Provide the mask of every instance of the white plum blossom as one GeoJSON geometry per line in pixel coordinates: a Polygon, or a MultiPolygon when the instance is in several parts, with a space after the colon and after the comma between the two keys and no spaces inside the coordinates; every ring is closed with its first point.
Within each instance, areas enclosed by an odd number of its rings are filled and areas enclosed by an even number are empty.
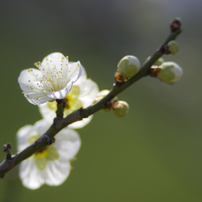
{"type": "Polygon", "coordinates": [[[35,105],[39,105],[48,101],[57,99],[61,99],[65,97],[70,91],[72,87],[73,83],[75,83],[80,76],[81,72],[81,66],[80,62],[69,63],[68,59],[69,58],[60,53],[56,52],[47,56],[43,59],[42,63],[40,62],[35,63],[35,65],[39,69],[32,68],[22,71],[18,79],[19,83],[24,95],[30,103],[35,105]]]}
{"type": "MultiPolygon", "coordinates": [[[[74,158],[78,151],[80,147],[81,143],[80,138],[77,132],[69,128],[65,128],[60,131],[55,137],[56,141],[51,145],[37,152],[27,159],[22,162],[20,166],[20,177],[24,186],[30,189],[38,189],[41,185],[46,184],[52,186],[56,186],[62,184],[66,180],[70,173],[71,167],[70,160],[74,158]]],[[[27,125],[21,128],[17,133],[18,146],[18,150],[21,151],[24,149],[40,137],[50,126],[50,125],[47,121],[43,119],[43,120],[36,122],[35,125],[27,125]]]]}
{"type": "MultiPolygon", "coordinates": [[[[82,107],[84,108],[87,107],[92,104],[96,97],[99,91],[98,87],[96,83],[90,79],[87,79],[87,76],[84,68],[81,65],[82,71],[80,78],[74,83],[74,84],[71,90],[64,99],[66,99],[66,106],[64,109],[64,118],[70,114],[74,111],[82,107]]],[[[47,102],[38,106],[42,115],[45,119],[52,123],[54,118],[56,117],[56,113],[55,112],[57,109],[57,105],[56,101],[52,102],[47,102]]],[[[91,121],[92,117],[92,115],[87,118],[84,118],[83,120],[75,122],[69,125],[68,127],[73,128],[81,128],[83,127],[91,121]]]]}

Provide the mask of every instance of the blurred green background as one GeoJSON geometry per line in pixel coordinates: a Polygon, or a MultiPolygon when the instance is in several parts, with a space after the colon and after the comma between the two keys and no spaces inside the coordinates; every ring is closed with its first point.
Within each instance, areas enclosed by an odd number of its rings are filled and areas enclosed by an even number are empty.
{"type": "MultiPolygon", "coordinates": [[[[183,32],[177,39],[181,51],[176,56],[165,56],[164,59],[168,61],[175,61],[183,68],[184,74],[181,80],[174,86],[168,85],[152,78],[143,78],[118,96],[120,100],[127,100],[130,106],[129,114],[123,118],[116,118],[112,114],[96,113],[91,123],[83,129],[78,130],[82,140],[82,146],[77,156],[77,160],[72,163],[73,169],[68,179],[60,186],[56,187],[42,186],[39,190],[32,191],[22,186],[17,174],[17,168],[7,174],[5,178],[0,180],[0,201],[5,202],[65,201],[76,202],[120,202],[124,201],[151,202],[202,202],[202,126],[201,122],[202,112],[201,73],[202,37],[202,3],[198,0],[187,1],[181,0],[136,0],[77,0],[71,1],[59,0],[55,1],[39,0],[30,1],[16,0],[3,1],[0,4],[0,45],[1,77],[0,81],[1,89],[1,131],[0,146],[10,141],[13,145],[12,152],[16,153],[16,133],[18,129],[26,124],[33,124],[41,118],[37,107],[29,104],[23,96],[18,84],[17,79],[22,70],[33,66],[33,62],[40,61],[48,54],[59,51],[68,56],[73,61],[80,60],[85,67],[89,77],[98,83],[100,89],[111,89],[113,82],[113,77],[118,61],[124,56],[130,54],[138,57],[142,64],[159,46],[169,34],[169,23],[172,18],[177,16],[181,18],[183,32]]],[[[4,160],[5,154],[0,152],[0,161],[4,160]]]]}

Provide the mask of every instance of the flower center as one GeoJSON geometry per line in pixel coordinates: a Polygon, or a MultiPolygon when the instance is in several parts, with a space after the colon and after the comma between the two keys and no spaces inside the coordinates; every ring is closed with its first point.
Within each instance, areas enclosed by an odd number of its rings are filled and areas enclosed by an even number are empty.
{"type": "MultiPolygon", "coordinates": [[[[52,145],[50,146],[49,146],[40,150],[33,155],[33,159],[35,162],[36,167],[40,170],[44,170],[46,166],[48,161],[53,161],[58,159],[59,158],[59,154],[56,148],[52,145]]],[[[32,143],[37,140],[40,135],[38,134],[31,136],[29,140],[30,143],[32,143]]]]}
{"type": "MultiPolygon", "coordinates": [[[[68,75],[69,75],[70,70],[68,67],[68,57],[61,57],[60,61],[57,61],[55,64],[51,59],[47,58],[45,60],[45,64],[44,62],[42,67],[40,62],[35,63],[35,66],[39,68],[39,69],[42,73],[42,77],[40,78],[40,82],[37,83],[37,85],[40,89],[41,87],[43,91],[53,92],[61,89],[65,87],[69,79],[68,75]]],[[[33,73],[32,70],[27,70],[31,73],[33,73]]],[[[37,73],[35,76],[38,77],[37,73]]]]}
{"type": "MultiPolygon", "coordinates": [[[[66,107],[64,109],[64,117],[68,116],[69,114],[78,109],[82,107],[83,106],[82,101],[79,100],[80,91],[80,87],[76,85],[73,85],[72,89],[71,90],[64,99],[66,99],[66,107]]],[[[49,109],[56,111],[57,109],[57,102],[55,101],[53,102],[47,102],[47,105],[49,109]]]]}

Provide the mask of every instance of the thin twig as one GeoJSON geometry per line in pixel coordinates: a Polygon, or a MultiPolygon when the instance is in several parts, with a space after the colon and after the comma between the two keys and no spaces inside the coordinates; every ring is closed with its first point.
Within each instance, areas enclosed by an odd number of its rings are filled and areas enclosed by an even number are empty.
{"type": "Polygon", "coordinates": [[[172,21],[170,27],[171,31],[164,43],[160,47],[150,58],[147,62],[144,63],[139,73],[130,79],[126,82],[118,85],[115,84],[111,90],[108,95],[107,95],[101,100],[95,104],[88,107],[84,109],[82,108],[75,111],[68,116],[64,120],[63,117],[64,103],[57,100],[58,105],[58,109],[56,112],[57,116],[54,120],[54,122],[48,130],[35,142],[22,151],[19,152],[11,156],[9,148],[7,151],[7,157],[0,165],[0,176],[2,179],[7,171],[11,170],[15,166],[24,160],[32,155],[39,150],[51,144],[55,141],[54,136],[61,130],[65,127],[72,123],[83,119],[93,114],[101,109],[105,108],[107,102],[111,100],[131,85],[136,82],[140,79],[148,75],[150,68],[162,55],[166,53],[165,49],[168,42],[175,39],[181,32],[179,20],[175,18],[172,21]]]}

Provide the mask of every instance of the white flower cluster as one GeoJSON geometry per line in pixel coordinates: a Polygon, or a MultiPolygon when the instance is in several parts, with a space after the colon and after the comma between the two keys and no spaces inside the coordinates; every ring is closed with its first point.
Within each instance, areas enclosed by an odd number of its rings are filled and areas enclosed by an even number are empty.
{"type": "MultiPolygon", "coordinates": [[[[42,120],[37,122],[33,125],[27,125],[23,127],[17,132],[18,144],[18,150],[21,151],[34,142],[47,131],[56,116],[57,104],[56,99],[64,99],[66,103],[64,110],[64,117],[68,116],[72,112],[82,107],[86,107],[92,104],[99,91],[97,84],[91,80],[87,78],[85,70],[79,62],[69,62],[67,57],[60,53],[53,53],[42,59],[44,61],[35,63],[38,69],[31,68],[27,70],[22,71],[18,79],[19,83],[24,95],[31,104],[39,105],[39,109],[43,118],[42,120]]],[[[71,129],[75,129],[83,127],[91,121],[92,117],[91,116],[80,121],[73,123],[66,128],[63,129],[57,134],[55,143],[37,152],[27,159],[23,161],[20,167],[20,177],[23,183],[23,185],[31,189],[36,189],[45,183],[52,186],[55,186],[59,185],[65,181],[69,174],[71,169],[70,160],[74,158],[80,148],[81,142],[78,133],[71,129]]]]}
{"type": "MultiPolygon", "coordinates": [[[[87,79],[87,76],[84,68],[81,65],[81,74],[79,79],[75,82],[70,91],[64,98],[66,99],[66,106],[64,110],[64,117],[68,116],[70,114],[74,111],[82,107],[85,108],[92,104],[97,95],[99,91],[97,84],[90,79],[87,79]]],[[[57,110],[57,105],[56,101],[51,101],[53,102],[47,102],[43,104],[39,105],[39,109],[41,113],[41,114],[47,121],[52,123],[54,118],[56,117],[55,111],[57,110]]],[[[94,115],[92,115],[87,118],[84,118],[83,120],[75,122],[69,125],[69,128],[71,128],[75,129],[84,127],[84,126],[90,122],[93,116],[94,115]]]]}

